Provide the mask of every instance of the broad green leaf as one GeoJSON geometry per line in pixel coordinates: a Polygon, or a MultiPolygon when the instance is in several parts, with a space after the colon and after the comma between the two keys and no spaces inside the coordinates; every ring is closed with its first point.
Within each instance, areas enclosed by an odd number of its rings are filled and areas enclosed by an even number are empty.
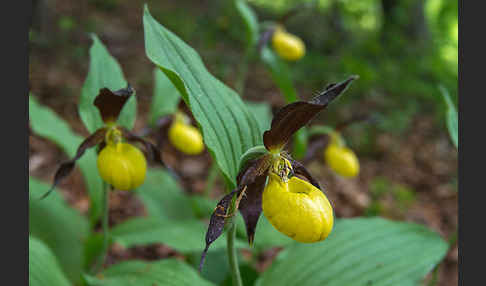
{"type": "Polygon", "coordinates": [[[260,132],[263,136],[263,132],[270,129],[271,119],[272,121],[272,115],[271,108],[267,103],[259,102],[255,102],[245,101],[246,104],[249,110],[253,113],[257,120],[260,127],[260,132]]]}
{"type": "Polygon", "coordinates": [[[240,156],[251,147],[263,144],[258,124],[252,113],[247,110],[246,106],[235,92],[209,73],[197,53],[175,35],[161,25],[151,16],[145,5],[144,21],[145,41],[145,47],[148,58],[162,70],[177,88],[197,121],[202,132],[205,143],[226,178],[234,187],[236,183],[236,178],[240,156]]]}
{"type": "MultiPolygon", "coordinates": [[[[184,253],[191,252],[198,252],[203,250],[205,245],[205,233],[207,228],[206,224],[196,219],[184,220],[165,219],[160,217],[142,217],[128,220],[114,227],[111,233],[114,241],[125,247],[131,247],[137,245],[144,245],[156,243],[163,243],[176,250],[184,253]]],[[[226,247],[226,243],[224,238],[219,238],[211,247],[214,249],[226,247]]],[[[240,241],[238,245],[240,247],[244,246],[244,243],[240,241]]]]}
{"type": "Polygon", "coordinates": [[[424,277],[446,254],[449,245],[440,236],[423,226],[411,223],[394,222],[380,218],[339,219],[330,236],[323,242],[308,244],[297,243],[281,252],[270,268],[266,270],[257,285],[261,286],[268,285],[325,285],[329,286],[338,285],[417,285],[424,277]]]}
{"type": "Polygon", "coordinates": [[[60,265],[56,258],[48,247],[40,240],[29,235],[29,286],[68,286],[72,285],[65,276],[60,267],[60,265]]]}
{"type": "Polygon", "coordinates": [[[50,186],[33,178],[29,178],[29,233],[41,240],[48,246],[57,257],[62,268],[70,280],[74,282],[79,282],[83,266],[83,242],[87,238],[89,231],[89,224],[87,220],[76,211],[67,205],[57,191],[52,192],[51,195],[43,200],[38,199],[46,190],[50,186]]]}
{"type": "MultiPolygon", "coordinates": [[[[30,124],[34,133],[52,141],[62,148],[70,158],[74,157],[77,149],[83,140],[81,136],[74,134],[68,124],[60,117],[48,108],[40,105],[32,94],[29,97],[29,110],[30,124]]],[[[90,218],[92,222],[96,221],[99,217],[101,213],[101,201],[102,197],[103,183],[98,173],[96,166],[96,155],[95,150],[87,150],[83,156],[76,164],[79,166],[84,177],[84,180],[88,190],[91,202],[90,214],[90,218]]],[[[49,189],[49,185],[44,191],[45,192],[49,189]]]]}
{"type": "Polygon", "coordinates": [[[180,93],[172,83],[167,77],[159,68],[154,68],[154,75],[155,81],[154,92],[150,112],[150,122],[153,126],[160,117],[171,114],[177,111],[178,103],[180,99],[180,93]]]}
{"type": "Polygon", "coordinates": [[[444,98],[445,102],[447,106],[447,126],[449,133],[451,139],[456,148],[458,148],[458,113],[455,106],[452,101],[447,90],[442,86],[440,86],[440,89],[444,98]]]}
{"type": "Polygon", "coordinates": [[[247,47],[251,47],[257,44],[259,36],[259,26],[257,17],[251,7],[250,8],[245,0],[235,0],[235,7],[245,24],[247,36],[246,37],[247,47]]]}
{"type": "Polygon", "coordinates": [[[150,216],[166,218],[181,219],[194,218],[195,216],[192,206],[192,203],[188,196],[183,193],[183,191],[176,181],[165,171],[161,169],[148,169],[144,184],[135,191],[141,199],[150,216]]]}
{"type": "Polygon", "coordinates": [[[273,81],[279,89],[283,95],[287,103],[291,103],[297,101],[298,97],[296,89],[293,85],[288,65],[282,60],[268,47],[264,47],[261,52],[261,58],[269,70],[273,81]]]}
{"type": "Polygon", "coordinates": [[[122,262],[112,266],[104,271],[97,277],[85,275],[85,279],[88,285],[93,286],[152,286],[156,285],[173,286],[188,286],[199,285],[204,286],[215,285],[199,276],[196,270],[185,263],[174,259],[165,259],[157,262],[132,261],[122,262]]]}
{"type": "MultiPolygon", "coordinates": [[[[253,244],[253,248],[258,252],[269,248],[276,247],[281,247],[289,245],[294,243],[295,241],[283,234],[273,227],[263,213],[260,217],[256,228],[254,240],[253,244]]],[[[247,236],[244,222],[242,216],[238,214],[237,221],[237,237],[245,242],[247,240],[247,236]]]]}
{"type": "Polygon", "coordinates": [[[197,195],[191,195],[189,197],[191,201],[193,210],[196,217],[201,218],[210,218],[210,217],[214,210],[218,202],[218,200],[212,199],[205,196],[197,195]]]}
{"type": "MultiPolygon", "coordinates": [[[[122,70],[116,59],[111,56],[106,48],[94,33],[92,35],[93,43],[90,49],[90,68],[85,82],[82,89],[79,105],[79,114],[87,130],[92,133],[104,125],[99,111],[93,103],[100,90],[105,87],[113,91],[118,90],[127,86],[127,82],[124,78],[122,70]]],[[[136,115],[136,100],[134,94],[125,104],[120,114],[117,122],[121,125],[131,130],[134,124],[136,115]]]]}
{"type": "MultiPolygon", "coordinates": [[[[84,242],[83,257],[83,266],[85,270],[89,270],[93,268],[96,263],[100,259],[100,255],[102,255],[103,251],[104,238],[102,232],[91,232],[84,242]]],[[[108,245],[111,245],[113,241],[112,241],[111,237],[108,237],[108,245]]]]}
{"type": "MultiPolygon", "coordinates": [[[[201,271],[201,276],[210,281],[218,285],[220,285],[225,280],[228,275],[231,275],[230,268],[228,261],[227,250],[224,248],[220,248],[216,250],[210,249],[207,254],[205,260],[204,265],[201,271]]],[[[201,255],[201,251],[187,254],[188,261],[196,270],[199,266],[201,255]]]]}
{"type": "MultiPolygon", "coordinates": [[[[227,250],[223,248],[216,250],[209,250],[206,256],[205,262],[201,272],[201,276],[214,283],[221,286],[225,285],[232,286],[232,278],[230,266],[228,262],[227,250]]],[[[241,255],[241,252],[238,252],[239,267],[242,279],[243,285],[254,285],[254,282],[258,276],[258,274],[252,265],[252,261],[249,261],[241,255]]],[[[200,261],[201,253],[197,252],[186,255],[188,261],[193,267],[198,268],[200,261]]]]}

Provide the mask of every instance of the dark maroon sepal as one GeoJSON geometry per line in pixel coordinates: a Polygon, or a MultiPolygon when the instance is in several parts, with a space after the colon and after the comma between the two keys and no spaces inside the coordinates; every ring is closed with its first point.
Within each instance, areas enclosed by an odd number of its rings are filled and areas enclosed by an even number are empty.
{"type": "Polygon", "coordinates": [[[128,100],[134,93],[134,89],[128,83],[127,87],[113,92],[107,88],[100,89],[99,93],[95,99],[94,104],[100,112],[102,118],[105,123],[112,121],[116,121],[123,107],[128,100]]]}
{"type": "Polygon", "coordinates": [[[53,183],[51,187],[45,194],[41,196],[41,200],[48,196],[60,182],[62,180],[70,174],[73,170],[75,166],[75,162],[80,159],[86,150],[99,144],[103,142],[106,132],[106,128],[101,128],[96,131],[82,142],[78,148],[76,154],[74,158],[68,161],[61,164],[55,174],[53,183]]]}
{"type": "Polygon", "coordinates": [[[293,134],[298,130],[309,123],[320,111],[326,108],[328,104],[340,95],[352,81],[358,78],[358,76],[350,76],[347,80],[334,84],[329,84],[324,91],[321,92],[315,97],[308,102],[300,101],[292,103],[285,106],[277,112],[272,121],[270,130],[265,131],[263,135],[264,144],[268,151],[282,149],[293,134]]]}

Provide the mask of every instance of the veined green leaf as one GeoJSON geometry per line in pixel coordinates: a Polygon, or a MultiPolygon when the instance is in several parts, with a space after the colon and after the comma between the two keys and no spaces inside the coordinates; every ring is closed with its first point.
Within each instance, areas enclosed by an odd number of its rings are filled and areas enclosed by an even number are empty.
{"type": "Polygon", "coordinates": [[[192,207],[192,203],[189,197],[185,195],[176,181],[165,171],[161,169],[148,169],[144,184],[137,189],[136,193],[142,200],[150,216],[175,219],[182,219],[195,218],[195,213],[192,207]]]}
{"type": "MultiPolygon", "coordinates": [[[[29,110],[30,124],[34,132],[40,136],[52,141],[62,148],[70,158],[74,157],[77,149],[83,140],[81,136],[74,134],[67,123],[50,109],[39,104],[33,95],[29,95],[29,110]]],[[[95,150],[87,150],[81,159],[76,162],[82,171],[89,194],[91,202],[90,214],[90,218],[92,222],[96,221],[99,217],[101,213],[101,205],[103,185],[102,180],[99,175],[96,166],[96,155],[95,150]]],[[[49,189],[49,185],[44,191],[45,192],[49,189]]]]}
{"type": "Polygon", "coordinates": [[[329,285],[415,285],[446,255],[448,244],[440,236],[423,226],[411,223],[395,222],[379,218],[338,219],[333,231],[325,241],[311,244],[294,244],[280,253],[277,259],[268,270],[266,270],[257,285],[261,286],[268,285],[329,285]]]}
{"type": "MultiPolygon", "coordinates": [[[[57,257],[61,267],[64,271],[66,275],[72,282],[77,283],[80,281],[83,264],[83,244],[89,233],[89,223],[83,216],[66,204],[57,191],[52,192],[50,196],[42,201],[38,199],[50,186],[33,178],[29,178],[29,234],[41,240],[48,246],[57,257]]],[[[49,260],[46,256],[36,263],[42,263],[42,259],[49,260]]],[[[41,284],[44,285],[59,285],[55,283],[53,284],[41,284]]]]}
{"type": "Polygon", "coordinates": [[[263,135],[264,130],[269,130],[272,118],[272,114],[270,106],[266,103],[262,102],[256,102],[246,101],[244,102],[247,104],[249,111],[250,109],[257,119],[258,123],[260,127],[260,134],[263,135]]]}
{"type": "Polygon", "coordinates": [[[451,139],[456,148],[458,148],[458,113],[455,106],[452,101],[447,90],[442,86],[440,86],[440,89],[444,98],[445,102],[447,106],[447,126],[449,133],[451,139]]]}
{"type": "Polygon", "coordinates": [[[245,24],[247,34],[246,36],[247,46],[251,47],[256,45],[258,41],[259,35],[259,25],[257,17],[251,7],[250,8],[245,0],[235,0],[235,7],[245,24]]]}
{"type": "Polygon", "coordinates": [[[149,263],[141,261],[132,261],[122,262],[112,266],[101,273],[100,278],[92,276],[85,275],[85,279],[88,285],[93,286],[152,286],[156,285],[173,286],[190,286],[194,285],[209,286],[214,284],[200,277],[196,270],[185,263],[174,259],[165,259],[160,261],[149,263]]]}
{"type": "Polygon", "coordinates": [[[180,99],[180,93],[172,83],[167,77],[159,68],[154,68],[154,75],[155,81],[154,92],[150,112],[150,122],[153,126],[159,118],[176,112],[178,103],[180,99]]]}
{"type": "Polygon", "coordinates": [[[41,241],[35,237],[29,236],[29,286],[68,286],[72,285],[64,275],[56,258],[48,247],[41,241]]]}
{"type": "Polygon", "coordinates": [[[205,143],[227,180],[235,187],[239,160],[240,156],[251,147],[262,144],[262,140],[258,124],[253,114],[249,112],[246,106],[235,92],[213,76],[208,72],[198,54],[175,35],[157,22],[150,14],[146,6],[144,15],[145,47],[148,58],[158,66],[168,77],[181,93],[182,97],[191,110],[201,129],[205,143]]]}
{"type": "MultiPolygon", "coordinates": [[[[137,245],[144,245],[156,243],[163,243],[176,250],[184,253],[193,252],[198,252],[204,250],[205,241],[204,237],[206,228],[206,224],[196,219],[182,220],[165,219],[160,217],[142,217],[128,220],[114,227],[111,232],[114,241],[125,247],[131,247],[137,245]]],[[[226,244],[224,239],[220,239],[214,243],[213,249],[224,248],[226,244]]],[[[242,247],[246,245],[240,240],[237,246],[242,247]]]]}
{"type": "MultiPolygon", "coordinates": [[[[291,244],[296,243],[293,239],[281,233],[276,229],[270,223],[263,213],[260,217],[256,228],[255,235],[252,248],[259,252],[269,248],[276,247],[283,247],[291,244]]],[[[238,215],[236,219],[237,223],[237,237],[242,240],[247,240],[247,235],[244,221],[241,215],[238,215]]]]}
{"type": "MultiPolygon", "coordinates": [[[[82,89],[79,105],[79,114],[87,130],[92,133],[104,125],[99,111],[93,103],[96,97],[99,94],[99,90],[106,87],[112,91],[118,90],[127,86],[127,82],[124,78],[121,68],[117,61],[111,56],[106,48],[98,38],[97,35],[92,34],[93,43],[90,49],[90,68],[85,82],[82,89]]],[[[136,101],[134,93],[124,106],[120,114],[117,122],[121,125],[131,130],[134,124],[136,115],[136,101]]]]}

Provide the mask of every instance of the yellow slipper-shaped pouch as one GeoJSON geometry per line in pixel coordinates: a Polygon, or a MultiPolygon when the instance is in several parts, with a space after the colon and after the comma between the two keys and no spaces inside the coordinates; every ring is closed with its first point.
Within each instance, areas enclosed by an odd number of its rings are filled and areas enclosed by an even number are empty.
{"type": "Polygon", "coordinates": [[[99,173],[102,179],[118,190],[132,190],[140,186],[144,181],[146,173],[147,164],[144,154],[139,149],[132,145],[127,143],[118,143],[116,144],[107,144],[99,154],[97,161],[97,165],[99,173]]]}
{"type": "Polygon", "coordinates": [[[322,241],[330,234],[333,226],[333,211],[332,206],[323,192],[308,182],[299,178],[294,176],[288,180],[284,180],[275,173],[270,172],[268,183],[264,190],[262,200],[262,207],[265,215],[274,227],[282,233],[292,238],[297,241],[308,243],[322,241]]]}

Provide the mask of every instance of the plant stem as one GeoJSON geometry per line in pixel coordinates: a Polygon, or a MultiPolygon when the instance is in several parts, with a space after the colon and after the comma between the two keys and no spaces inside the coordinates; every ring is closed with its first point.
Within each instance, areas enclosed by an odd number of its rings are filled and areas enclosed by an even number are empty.
{"type": "Polygon", "coordinates": [[[103,192],[102,211],[102,222],[101,220],[102,225],[103,243],[101,253],[98,261],[95,267],[95,273],[97,273],[101,270],[107,254],[109,241],[109,223],[108,225],[109,219],[109,188],[112,188],[108,184],[104,182],[103,192]]]}
{"type": "Polygon", "coordinates": [[[243,286],[241,275],[239,269],[237,253],[234,245],[236,233],[236,225],[234,221],[231,221],[231,224],[228,230],[227,237],[227,247],[228,255],[232,276],[233,286],[243,286]]]}

